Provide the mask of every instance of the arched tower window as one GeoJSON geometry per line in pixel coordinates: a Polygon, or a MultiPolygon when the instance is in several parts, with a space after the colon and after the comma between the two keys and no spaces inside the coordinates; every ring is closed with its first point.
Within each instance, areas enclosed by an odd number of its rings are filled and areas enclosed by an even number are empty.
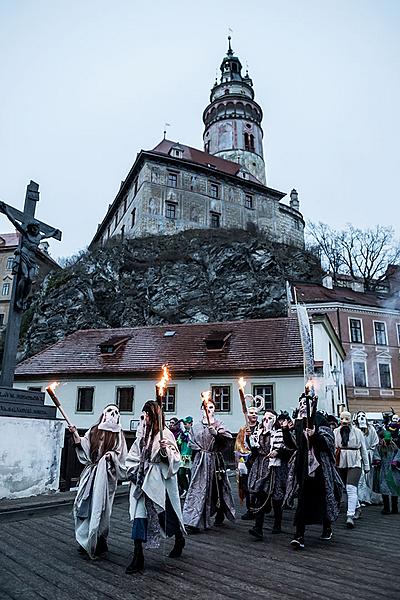
{"type": "Polygon", "coordinates": [[[253,153],[255,149],[254,140],[254,135],[250,133],[249,140],[250,151],[253,151],[253,153]]]}
{"type": "Polygon", "coordinates": [[[244,144],[245,150],[250,150],[250,144],[249,135],[246,131],[244,134],[244,144]]]}

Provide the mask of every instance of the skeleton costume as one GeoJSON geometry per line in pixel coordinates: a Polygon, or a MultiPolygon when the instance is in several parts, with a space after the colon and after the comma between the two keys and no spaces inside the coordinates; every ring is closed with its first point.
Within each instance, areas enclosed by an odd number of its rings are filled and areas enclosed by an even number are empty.
{"type": "Polygon", "coordinates": [[[250,444],[254,461],[249,473],[248,485],[255,513],[255,523],[253,528],[248,532],[257,539],[263,539],[263,526],[265,514],[273,508],[274,514],[274,524],[272,533],[281,533],[282,507],[285,494],[288,471],[288,462],[294,450],[285,446],[281,424],[275,412],[267,409],[262,422],[259,426],[255,435],[250,437],[250,444]]]}
{"type": "Polygon", "coordinates": [[[221,525],[226,517],[233,522],[235,518],[235,511],[231,488],[226,472],[222,451],[226,447],[228,440],[232,437],[230,432],[226,430],[223,422],[214,418],[214,412],[215,408],[213,402],[207,401],[207,409],[210,421],[210,426],[207,421],[205,410],[203,419],[194,425],[191,431],[189,444],[195,452],[190,485],[185,500],[183,511],[183,520],[191,533],[197,532],[202,525],[205,529],[211,528],[211,517],[215,516],[215,525],[221,525]]]}
{"type": "Polygon", "coordinates": [[[174,435],[163,423],[163,438],[167,444],[164,450],[160,445],[160,435],[158,425],[160,417],[160,408],[157,402],[151,400],[146,402],[143,408],[144,413],[141,424],[138,429],[136,439],[131,448],[126,459],[127,476],[130,481],[129,508],[132,525],[132,538],[134,542],[134,557],[125,572],[129,574],[142,571],[144,566],[143,543],[147,549],[159,547],[161,536],[166,537],[175,536],[175,546],[168,556],[176,558],[181,555],[185,542],[182,532],[184,532],[177,480],[177,474],[180,464],[180,456],[174,435]]]}
{"type": "Polygon", "coordinates": [[[362,472],[358,485],[358,500],[361,505],[376,504],[381,504],[382,498],[380,494],[373,492],[373,472],[372,465],[374,450],[378,446],[379,440],[378,435],[374,427],[368,423],[365,411],[358,411],[354,418],[354,424],[364,433],[364,439],[369,460],[369,472],[362,472]]]}
{"type": "Polygon", "coordinates": [[[309,435],[306,431],[307,425],[307,408],[306,403],[310,400],[303,394],[300,398],[296,417],[293,438],[287,428],[283,430],[285,445],[290,448],[292,443],[296,450],[289,463],[289,471],[286,494],[284,504],[290,508],[294,508],[294,498],[298,499],[294,522],[296,527],[296,532],[291,544],[295,549],[304,548],[304,536],[306,525],[323,523],[322,540],[330,540],[332,536],[332,524],[338,517],[343,486],[342,482],[335,466],[334,445],[334,433],[330,428],[328,422],[322,413],[316,412],[314,420],[315,431],[309,435]]]}
{"type": "Polygon", "coordinates": [[[348,528],[353,528],[358,499],[357,492],[357,488],[363,467],[365,474],[370,471],[369,459],[365,443],[365,437],[361,430],[351,425],[351,414],[344,410],[340,415],[340,426],[334,430],[336,462],[340,475],[346,488],[347,500],[347,519],[346,524],[348,528]]]}
{"type": "Polygon", "coordinates": [[[239,499],[242,504],[245,499],[247,512],[241,516],[241,520],[250,520],[254,519],[254,514],[251,509],[251,500],[248,488],[248,475],[256,456],[252,453],[251,448],[250,440],[258,426],[258,415],[264,409],[265,403],[263,396],[254,396],[249,393],[244,396],[247,408],[247,420],[248,424],[240,428],[236,437],[234,450],[236,466],[236,472],[238,487],[239,499]],[[250,430],[250,435],[247,434],[250,430]]]}
{"type": "Polygon", "coordinates": [[[107,538],[109,530],[112,507],[118,480],[126,479],[125,462],[127,451],[125,438],[120,423],[120,416],[118,407],[114,405],[107,405],[104,410],[97,425],[91,427],[75,446],[79,461],[85,465],[84,469],[80,477],[78,490],[75,500],[73,510],[75,525],[75,536],[78,543],[80,553],[87,554],[93,559],[107,551],[107,538]]]}

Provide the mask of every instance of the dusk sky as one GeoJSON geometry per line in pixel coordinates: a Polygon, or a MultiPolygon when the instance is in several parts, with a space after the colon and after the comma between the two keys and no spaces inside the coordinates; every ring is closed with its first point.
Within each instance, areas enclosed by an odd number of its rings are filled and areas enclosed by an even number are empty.
{"type": "MultiPolygon", "coordinates": [[[[70,256],[88,245],[133,162],[138,151],[152,148],[162,139],[165,121],[171,124],[166,137],[202,149],[202,113],[209,101],[210,90],[227,47],[228,28],[232,29],[232,47],[253,80],[256,97],[264,112],[263,127],[268,186],[289,193],[294,186],[299,191],[300,209],[307,220],[323,221],[342,228],[348,221],[358,226],[393,225],[400,236],[399,181],[400,99],[400,2],[396,0],[203,0],[199,2],[154,0],[145,3],[134,0],[1,0],[0,5],[0,199],[22,209],[26,186],[32,178],[40,184],[41,196],[36,217],[63,230],[63,241],[50,243],[53,257],[70,256]]],[[[11,231],[11,225],[1,216],[0,231],[11,231]]]]}

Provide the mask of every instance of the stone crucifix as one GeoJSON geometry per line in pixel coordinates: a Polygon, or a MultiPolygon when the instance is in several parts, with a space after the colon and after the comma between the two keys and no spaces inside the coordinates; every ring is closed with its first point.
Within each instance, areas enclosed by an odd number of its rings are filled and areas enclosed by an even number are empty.
{"type": "Polygon", "coordinates": [[[20,239],[13,263],[12,272],[14,276],[12,290],[9,313],[7,324],[0,385],[12,388],[13,383],[20,329],[22,312],[26,306],[26,301],[30,292],[37,265],[36,259],[39,245],[43,239],[51,237],[61,241],[61,231],[35,219],[36,204],[39,200],[39,185],[32,181],[27,187],[23,213],[4,202],[0,202],[0,210],[11,222],[20,234],[20,239]]]}

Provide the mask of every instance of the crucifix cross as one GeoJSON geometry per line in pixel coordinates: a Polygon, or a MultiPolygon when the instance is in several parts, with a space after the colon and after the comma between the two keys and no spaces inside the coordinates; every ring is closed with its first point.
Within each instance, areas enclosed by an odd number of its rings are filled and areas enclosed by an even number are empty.
{"type": "Polygon", "coordinates": [[[61,231],[35,219],[36,204],[39,200],[39,185],[31,180],[27,188],[23,212],[5,203],[0,201],[0,210],[10,221],[20,234],[19,245],[15,253],[12,270],[14,277],[6,332],[1,379],[1,385],[12,387],[15,366],[22,312],[26,306],[26,301],[29,295],[36,270],[36,261],[39,245],[43,239],[51,237],[61,241],[61,231]]]}

